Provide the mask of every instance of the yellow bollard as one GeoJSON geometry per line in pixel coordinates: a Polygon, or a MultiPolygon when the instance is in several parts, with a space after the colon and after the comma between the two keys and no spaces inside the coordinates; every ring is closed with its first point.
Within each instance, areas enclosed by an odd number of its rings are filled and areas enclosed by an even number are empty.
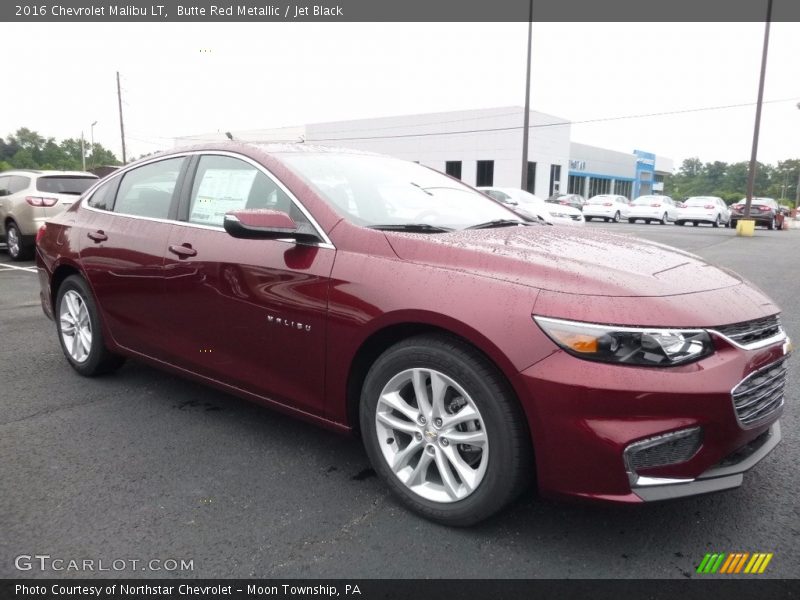
{"type": "Polygon", "coordinates": [[[747,220],[738,220],[736,226],[736,231],[738,236],[752,237],[754,235],[755,225],[755,221],[749,219],[747,220]]]}

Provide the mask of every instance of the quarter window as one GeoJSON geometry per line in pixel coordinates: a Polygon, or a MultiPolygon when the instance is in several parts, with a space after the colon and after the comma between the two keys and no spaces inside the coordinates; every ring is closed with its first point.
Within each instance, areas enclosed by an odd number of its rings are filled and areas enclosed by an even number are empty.
{"type": "Polygon", "coordinates": [[[101,210],[111,210],[112,206],[114,185],[117,181],[112,181],[102,185],[93,192],[87,203],[90,207],[101,210]]]}
{"type": "Polygon", "coordinates": [[[9,195],[8,187],[8,183],[10,178],[9,176],[0,177],[0,197],[9,195]]]}
{"type": "Polygon", "coordinates": [[[265,209],[282,211],[290,215],[297,224],[309,222],[289,197],[273,180],[251,164],[231,157],[211,155],[200,157],[190,200],[189,222],[199,224],[222,227],[225,213],[233,210],[250,209],[265,209]]]}
{"type": "Polygon", "coordinates": [[[10,176],[8,184],[8,190],[9,194],[14,194],[24,190],[28,188],[31,181],[29,177],[19,176],[10,176]]]}
{"type": "Polygon", "coordinates": [[[185,158],[181,157],[148,164],[133,170],[123,176],[114,206],[114,212],[130,215],[164,219],[168,218],[173,193],[185,158]]]}

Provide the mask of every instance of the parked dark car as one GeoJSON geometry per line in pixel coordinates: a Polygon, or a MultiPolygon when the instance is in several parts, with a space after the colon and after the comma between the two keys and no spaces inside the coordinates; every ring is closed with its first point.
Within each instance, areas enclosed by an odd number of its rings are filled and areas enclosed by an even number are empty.
{"type": "MultiPolygon", "coordinates": [[[[750,213],[750,219],[755,221],[756,226],[760,225],[772,230],[777,228],[777,218],[780,212],[779,204],[773,198],[758,197],[754,197],[751,202],[750,213]]],[[[745,213],[746,199],[743,199],[731,206],[731,215],[730,226],[735,228],[738,220],[745,218],[745,213]]]]}
{"type": "Polygon", "coordinates": [[[386,157],[300,145],[255,145],[226,143],[176,150],[127,166],[94,186],[64,213],[49,220],[38,235],[36,256],[44,314],[51,318],[66,360],[82,376],[112,372],[130,357],[341,432],[359,432],[374,469],[405,504],[427,518],[451,525],[470,525],[503,508],[535,478],[542,494],[624,503],[660,500],[738,487],[746,472],[778,444],[790,345],[779,320],[779,308],[753,285],[690,254],[645,241],[588,228],[556,228],[530,224],[482,193],[426,167],[386,157]]]}
{"type": "Polygon", "coordinates": [[[580,194],[556,194],[546,199],[545,202],[570,206],[577,209],[582,210],[587,200],[580,194]]]}

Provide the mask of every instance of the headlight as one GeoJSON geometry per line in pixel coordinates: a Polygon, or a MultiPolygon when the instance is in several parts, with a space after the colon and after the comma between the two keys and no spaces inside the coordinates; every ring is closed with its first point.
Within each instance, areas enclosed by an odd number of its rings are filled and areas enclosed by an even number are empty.
{"type": "Polygon", "coordinates": [[[534,320],[556,344],[571,354],[582,359],[631,365],[638,365],[664,367],[688,363],[713,353],[713,345],[710,335],[703,329],[670,329],[627,327],[608,325],[600,325],[534,316],[534,320]]]}

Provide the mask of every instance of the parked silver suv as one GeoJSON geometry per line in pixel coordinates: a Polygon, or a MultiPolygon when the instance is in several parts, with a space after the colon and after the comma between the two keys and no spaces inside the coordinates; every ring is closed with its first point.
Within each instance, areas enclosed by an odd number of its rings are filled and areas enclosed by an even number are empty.
{"type": "Polygon", "coordinates": [[[0,171],[0,238],[6,241],[8,253],[13,260],[24,260],[32,257],[36,233],[44,221],[64,211],[85,191],[98,179],[94,174],[83,172],[27,170],[0,171]]]}

